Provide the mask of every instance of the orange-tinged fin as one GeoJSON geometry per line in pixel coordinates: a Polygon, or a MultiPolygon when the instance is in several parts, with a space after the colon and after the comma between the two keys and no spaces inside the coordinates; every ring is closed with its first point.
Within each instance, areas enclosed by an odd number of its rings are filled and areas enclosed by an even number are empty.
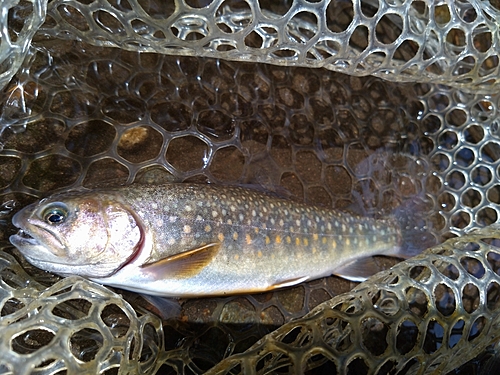
{"type": "Polygon", "coordinates": [[[306,281],[311,277],[307,276],[303,276],[303,277],[296,278],[284,280],[272,285],[268,288],[266,290],[268,291],[281,288],[293,286],[301,283],[306,281]]]}
{"type": "Polygon", "coordinates": [[[363,282],[369,277],[382,270],[380,268],[377,264],[372,257],[366,257],[357,259],[341,267],[334,270],[332,274],[339,276],[351,281],[358,282],[363,282]]]}
{"type": "Polygon", "coordinates": [[[174,277],[181,278],[186,278],[195,276],[197,274],[213,260],[220,248],[220,243],[212,243],[201,247],[193,249],[150,263],[145,264],[140,267],[158,275],[158,277],[164,276],[170,278],[174,277]]]}

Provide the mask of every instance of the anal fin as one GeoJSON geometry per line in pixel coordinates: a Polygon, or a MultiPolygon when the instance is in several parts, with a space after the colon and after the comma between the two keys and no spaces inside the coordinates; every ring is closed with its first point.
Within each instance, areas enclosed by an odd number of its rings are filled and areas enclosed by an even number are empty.
{"type": "Polygon", "coordinates": [[[154,262],[144,264],[140,267],[150,272],[155,273],[160,278],[166,277],[170,278],[174,277],[181,278],[186,278],[194,276],[198,273],[211,262],[218,252],[220,248],[220,243],[211,243],[198,248],[193,249],[176,254],[159,260],[154,262]]]}

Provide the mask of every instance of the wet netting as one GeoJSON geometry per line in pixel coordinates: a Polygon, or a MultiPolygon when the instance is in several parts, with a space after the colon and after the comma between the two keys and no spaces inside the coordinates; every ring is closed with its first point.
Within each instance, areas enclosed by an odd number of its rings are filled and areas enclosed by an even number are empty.
{"type": "MultiPolygon", "coordinates": [[[[55,191],[135,183],[190,182],[256,186],[289,199],[379,217],[399,214],[406,207],[417,207],[415,224],[427,230],[432,241],[440,244],[414,259],[398,263],[399,259],[375,257],[382,273],[353,289],[355,283],[333,276],[279,291],[250,296],[181,300],[181,314],[161,321],[161,305],[125,291],[112,290],[78,278],[63,279],[31,267],[14,248],[4,245],[0,254],[0,373],[156,373],[160,374],[239,373],[427,374],[436,373],[469,374],[492,369],[492,347],[498,340],[499,238],[497,222],[500,199],[500,132],[498,120],[498,24],[500,5],[497,1],[346,1],[72,0],[37,1],[9,0],[0,3],[0,151],[1,242],[16,230],[10,224],[11,214],[26,204],[55,191]]],[[[419,238],[409,238],[414,246],[422,245],[419,238]]]]}

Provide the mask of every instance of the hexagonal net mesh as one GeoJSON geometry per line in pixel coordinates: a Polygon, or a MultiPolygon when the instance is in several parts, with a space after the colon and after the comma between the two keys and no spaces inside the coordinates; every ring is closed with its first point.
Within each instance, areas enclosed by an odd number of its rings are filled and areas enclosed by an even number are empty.
{"type": "Polygon", "coordinates": [[[78,277],[66,278],[47,288],[33,280],[23,269],[12,256],[1,251],[0,256],[0,300],[1,316],[0,325],[2,334],[0,338],[0,369],[3,374],[55,374],[65,370],[71,373],[109,373],[117,368],[126,373],[149,373],[155,369],[158,354],[163,348],[163,333],[160,320],[152,315],[138,316],[134,309],[118,295],[101,286],[78,277]]]}
{"type": "Polygon", "coordinates": [[[298,65],[312,67],[324,67],[340,72],[358,75],[372,74],[395,80],[439,82],[474,89],[495,87],[498,79],[498,26],[496,20],[500,13],[497,2],[471,1],[360,1],[264,1],[220,0],[208,1],[186,0],[175,2],[130,0],[122,1],[101,0],[92,2],[59,0],[50,2],[47,21],[40,33],[50,36],[77,39],[96,45],[121,47],[128,50],[199,56],[218,57],[231,60],[263,62],[284,65],[298,65]]]}
{"type": "MultiPolygon", "coordinates": [[[[422,203],[417,219],[439,241],[497,221],[500,201],[500,136],[497,118],[499,102],[496,92],[498,57],[496,2],[247,1],[50,1],[2,1],[0,55],[1,110],[0,195],[4,203],[14,199],[19,207],[53,191],[140,182],[185,181],[259,185],[279,193],[283,187],[291,199],[342,209],[360,208],[367,215],[387,215],[409,201],[422,203]],[[395,81],[413,81],[421,83],[391,83],[375,76],[395,81]]],[[[161,329],[154,323],[138,323],[128,304],[113,294],[111,306],[107,290],[80,280],[73,289],[61,292],[70,282],[48,288],[39,301],[40,292],[53,281],[34,287],[43,274],[34,272],[23,292],[33,300],[12,297],[16,292],[2,284],[7,300],[2,316],[42,316],[54,326],[35,323],[23,331],[24,320],[3,322],[20,327],[24,334],[8,336],[17,362],[26,357],[26,372],[55,373],[71,366],[118,371],[152,372],[162,363],[159,373],[202,373],[230,354],[238,355],[216,368],[222,371],[264,372],[283,365],[287,372],[320,366],[338,371],[379,372],[448,369],[441,361],[449,360],[456,368],[498,338],[492,320],[496,315],[494,262],[484,257],[489,248],[476,237],[470,238],[481,250],[461,249],[460,240],[434,250],[457,255],[465,264],[432,253],[417,261],[430,279],[424,284],[401,263],[397,283],[386,275],[330,302],[296,325],[287,325],[267,339],[246,354],[240,354],[273,329],[298,318],[322,302],[351,289],[353,284],[332,276],[287,290],[262,295],[183,301],[180,320],[164,322],[165,350],[161,350],[161,329]],[[103,311],[129,320],[124,326],[147,327],[134,342],[144,342],[142,355],[138,344],[130,345],[131,330],[118,342],[103,311]],[[76,340],[60,358],[40,354],[66,335],[76,340]],[[25,310],[37,304],[76,314],[78,319],[56,316],[50,309],[25,310]],[[390,307],[394,296],[400,296],[401,313],[380,312],[382,302],[390,307]],[[467,273],[469,258],[486,270],[482,279],[467,273]],[[451,283],[435,260],[439,258],[459,275],[451,283]],[[385,337],[387,344],[382,354],[371,342],[385,337]],[[354,295],[360,309],[349,315],[354,295]],[[73,365],[83,352],[85,364],[73,365]],[[401,343],[405,340],[418,342],[410,348],[401,343]],[[375,286],[385,294],[374,294],[375,286]]],[[[385,258],[377,258],[381,271],[395,262],[385,258]]],[[[6,240],[10,228],[0,234],[6,240]]]]}

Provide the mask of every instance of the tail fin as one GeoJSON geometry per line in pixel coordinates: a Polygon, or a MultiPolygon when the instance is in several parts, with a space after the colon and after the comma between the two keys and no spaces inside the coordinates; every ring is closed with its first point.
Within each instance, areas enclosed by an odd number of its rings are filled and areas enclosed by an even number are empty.
{"type": "Polygon", "coordinates": [[[437,240],[432,231],[432,224],[429,218],[428,209],[422,197],[416,196],[404,202],[393,211],[392,215],[394,219],[398,224],[401,229],[401,246],[397,253],[393,255],[406,259],[417,255],[428,248],[437,244],[437,240]]]}

